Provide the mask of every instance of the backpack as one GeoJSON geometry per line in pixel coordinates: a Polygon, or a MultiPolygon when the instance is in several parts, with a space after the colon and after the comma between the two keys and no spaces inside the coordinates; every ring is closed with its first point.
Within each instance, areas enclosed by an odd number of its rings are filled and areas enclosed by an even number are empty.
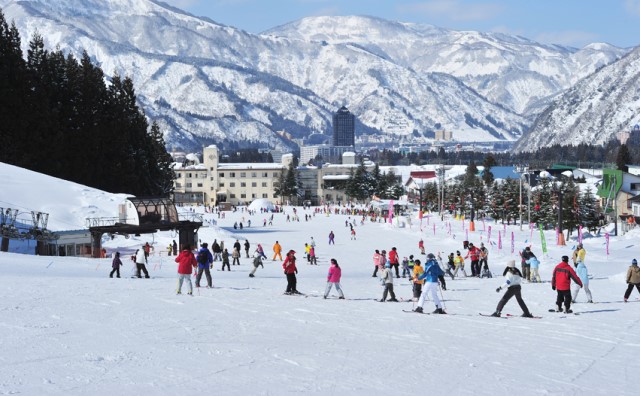
{"type": "Polygon", "coordinates": [[[196,259],[198,263],[202,264],[206,264],[208,261],[208,255],[206,250],[205,249],[201,249],[198,253],[196,259]]]}

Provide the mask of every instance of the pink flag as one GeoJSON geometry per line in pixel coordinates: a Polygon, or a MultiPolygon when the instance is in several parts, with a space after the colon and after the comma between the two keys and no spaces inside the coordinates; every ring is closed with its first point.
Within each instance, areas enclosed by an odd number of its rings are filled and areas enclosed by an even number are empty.
{"type": "Polygon", "coordinates": [[[392,199],[389,203],[388,212],[388,221],[391,225],[392,222],[393,214],[393,205],[394,201],[392,199]]]}
{"type": "Polygon", "coordinates": [[[488,226],[487,242],[490,243],[491,234],[492,228],[491,226],[488,226]]]}
{"type": "Polygon", "coordinates": [[[433,231],[435,237],[436,234],[436,224],[433,225],[433,231]]]}
{"type": "Polygon", "coordinates": [[[578,229],[578,243],[582,243],[582,230],[583,226],[581,224],[578,229]]]}
{"type": "Polygon", "coordinates": [[[511,252],[513,255],[514,251],[515,241],[514,235],[514,233],[512,230],[511,237],[511,252]]]}
{"type": "Polygon", "coordinates": [[[609,253],[609,245],[610,237],[609,233],[605,233],[606,249],[606,254],[608,257],[609,253]]]}
{"type": "Polygon", "coordinates": [[[498,235],[498,249],[501,250],[502,248],[502,243],[501,232],[499,232],[498,235]]]}

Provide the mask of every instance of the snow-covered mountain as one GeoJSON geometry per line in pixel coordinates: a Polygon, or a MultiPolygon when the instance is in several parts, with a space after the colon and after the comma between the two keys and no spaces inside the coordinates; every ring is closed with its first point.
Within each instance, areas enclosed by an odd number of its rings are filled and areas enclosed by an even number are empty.
{"type": "Polygon", "coordinates": [[[108,75],[115,72],[133,77],[141,104],[150,118],[159,121],[166,131],[165,139],[170,147],[195,148],[204,143],[225,140],[262,143],[274,147],[291,147],[295,144],[275,132],[284,129],[295,138],[303,138],[313,133],[330,133],[332,113],[345,104],[359,120],[357,134],[384,133],[427,141],[438,128],[453,130],[455,139],[467,141],[517,140],[529,127],[532,109],[539,111],[547,98],[570,86],[573,82],[622,54],[625,50],[605,45],[591,45],[582,50],[538,44],[519,37],[473,32],[458,32],[421,25],[397,23],[369,17],[327,17],[309,18],[256,35],[203,18],[198,18],[154,0],[0,0],[6,20],[14,20],[22,36],[24,50],[36,32],[42,35],[49,48],[59,47],[79,55],[84,49],[108,75]]]}
{"type": "Polygon", "coordinates": [[[614,63],[602,68],[589,77],[582,80],[555,100],[536,120],[531,130],[518,142],[517,151],[532,151],[538,147],[556,144],[565,145],[576,145],[581,143],[604,144],[620,132],[629,131],[640,122],[640,63],[640,48],[636,48],[626,56],[614,63]]]}

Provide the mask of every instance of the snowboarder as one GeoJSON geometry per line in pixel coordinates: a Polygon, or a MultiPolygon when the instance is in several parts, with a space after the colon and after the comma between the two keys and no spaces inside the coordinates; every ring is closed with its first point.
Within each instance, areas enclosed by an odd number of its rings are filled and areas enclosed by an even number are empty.
{"type": "Polygon", "coordinates": [[[507,290],[499,302],[495,312],[490,316],[500,317],[502,310],[508,301],[509,301],[514,295],[523,312],[522,317],[533,317],[521,296],[521,284],[522,274],[515,266],[515,260],[509,260],[503,274],[506,282],[495,290],[498,294],[505,286],[507,290]]]}
{"type": "Polygon", "coordinates": [[[344,295],[340,285],[341,273],[341,269],[336,259],[332,258],[330,261],[331,265],[328,273],[326,290],[323,296],[325,300],[334,285],[339,295],[339,299],[344,299],[344,295]]]}
{"type": "Polygon", "coordinates": [[[109,277],[113,279],[113,274],[116,273],[116,277],[118,278],[122,277],[120,275],[120,268],[123,264],[120,258],[120,253],[116,252],[114,257],[112,261],[112,270],[110,273],[109,277]]]}
{"type": "MultiPolygon", "coordinates": [[[[589,283],[588,270],[586,266],[582,260],[577,262],[576,272],[578,276],[582,282],[582,287],[583,287],[588,299],[587,303],[593,303],[592,299],[592,295],[589,287],[589,283]]],[[[575,283],[572,287],[572,303],[576,303],[576,299],[580,289],[575,283]]]]}
{"type": "Polygon", "coordinates": [[[424,268],[424,273],[418,277],[418,280],[425,280],[425,286],[419,298],[418,305],[413,312],[422,313],[423,311],[423,307],[427,294],[430,292],[433,301],[436,307],[434,314],[446,314],[437,293],[438,283],[438,277],[444,273],[438,264],[436,259],[432,252],[427,255],[427,261],[424,268]]]}
{"type": "Polygon", "coordinates": [[[556,303],[558,312],[562,312],[562,306],[564,301],[565,313],[570,313],[574,312],[570,309],[571,299],[571,292],[570,288],[572,280],[582,288],[582,282],[573,269],[568,263],[570,258],[566,256],[562,256],[562,260],[554,269],[552,277],[552,289],[557,291],[557,298],[556,303]]]}
{"type": "Polygon", "coordinates": [[[296,274],[298,273],[298,269],[296,267],[296,259],[294,250],[290,250],[287,254],[284,261],[282,265],[285,274],[287,278],[287,286],[285,294],[290,295],[297,294],[301,294],[297,289],[297,283],[296,274]]]}
{"type": "Polygon", "coordinates": [[[380,275],[382,284],[384,285],[384,289],[382,298],[379,302],[385,302],[388,294],[392,295],[391,296],[390,302],[397,302],[397,300],[393,288],[393,276],[391,272],[391,264],[388,259],[385,266],[381,271],[380,275]]]}
{"type": "MultiPolygon", "coordinates": [[[[200,283],[203,272],[206,278],[208,287],[211,288],[212,286],[212,278],[210,273],[210,269],[212,265],[213,261],[213,257],[211,252],[209,251],[207,243],[202,243],[201,247],[198,251],[196,259],[198,268],[195,283],[198,288],[200,287],[200,283]]],[[[180,256],[175,260],[177,261],[180,256]]],[[[181,252],[181,256],[184,254],[181,252]]]]}
{"type": "MultiPolygon", "coordinates": [[[[183,249],[177,257],[176,256],[175,262],[179,263],[178,268],[178,285],[177,289],[176,294],[181,294],[181,290],[183,282],[186,281],[189,287],[188,295],[193,295],[193,287],[191,281],[191,276],[192,272],[196,267],[197,263],[196,259],[191,251],[190,246],[184,244],[183,249]]],[[[205,248],[208,253],[208,249],[206,249],[206,244],[203,244],[204,250],[205,248]]],[[[207,271],[208,269],[208,263],[207,265],[207,271]]],[[[209,276],[209,282],[210,280],[210,274],[209,276]]]]}
{"type": "Polygon", "coordinates": [[[632,264],[629,268],[627,272],[626,281],[628,285],[627,289],[624,295],[624,302],[627,302],[630,295],[634,287],[640,292],[640,269],[638,266],[637,261],[635,258],[632,260],[632,264]]]}

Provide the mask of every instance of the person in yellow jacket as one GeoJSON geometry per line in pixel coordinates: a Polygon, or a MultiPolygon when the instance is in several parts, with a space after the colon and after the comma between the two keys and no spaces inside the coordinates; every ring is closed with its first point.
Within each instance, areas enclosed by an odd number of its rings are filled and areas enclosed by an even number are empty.
{"type": "Polygon", "coordinates": [[[280,260],[282,260],[282,258],[281,254],[282,248],[278,241],[277,240],[273,246],[274,255],[273,256],[273,261],[277,260],[275,259],[277,258],[280,260]]]}
{"type": "Polygon", "coordinates": [[[424,284],[424,280],[419,280],[418,277],[424,273],[424,269],[421,265],[420,259],[416,259],[414,262],[413,272],[412,276],[413,282],[413,300],[416,301],[418,300],[422,292],[422,285],[424,284]]]}
{"type": "Polygon", "coordinates": [[[309,244],[305,243],[304,246],[305,251],[305,255],[307,259],[308,264],[312,263],[311,262],[311,258],[310,253],[311,246],[309,244]]]}
{"type": "Polygon", "coordinates": [[[456,275],[460,269],[466,278],[468,276],[464,268],[464,259],[461,255],[460,251],[457,251],[455,256],[453,260],[455,266],[455,270],[453,274],[454,278],[456,275]]]}
{"type": "Polygon", "coordinates": [[[578,262],[584,262],[586,251],[583,246],[582,243],[579,243],[573,253],[572,258],[575,267],[576,265],[577,267],[578,262]]]}

